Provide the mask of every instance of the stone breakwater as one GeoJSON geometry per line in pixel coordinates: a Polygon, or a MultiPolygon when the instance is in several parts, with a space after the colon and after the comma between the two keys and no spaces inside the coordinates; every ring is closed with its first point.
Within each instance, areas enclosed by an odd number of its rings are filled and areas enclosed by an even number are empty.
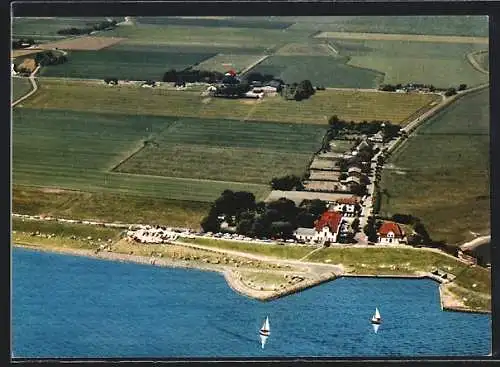
{"type": "Polygon", "coordinates": [[[231,288],[238,293],[262,301],[268,301],[276,299],[299,292],[301,291],[336,279],[339,275],[334,273],[326,274],[291,285],[285,287],[281,289],[273,291],[265,290],[258,290],[250,287],[245,284],[240,273],[232,271],[227,271],[223,273],[226,281],[231,288]]]}

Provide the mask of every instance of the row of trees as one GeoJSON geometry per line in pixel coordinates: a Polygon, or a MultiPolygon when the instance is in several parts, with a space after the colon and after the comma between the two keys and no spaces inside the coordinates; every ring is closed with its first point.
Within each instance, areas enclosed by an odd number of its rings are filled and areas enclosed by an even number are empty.
{"type": "Polygon", "coordinates": [[[191,67],[178,71],[174,69],[171,69],[164,73],[163,78],[163,82],[172,82],[180,84],[184,82],[194,83],[197,82],[215,83],[220,81],[224,78],[224,74],[220,72],[216,71],[212,71],[192,69],[191,67]]]}
{"type": "Polygon", "coordinates": [[[117,21],[115,20],[107,20],[97,23],[89,23],[87,27],[81,28],[71,27],[58,30],[56,34],[63,35],[77,35],[90,34],[91,32],[103,30],[110,28],[116,27],[117,21]]]}
{"type": "Polygon", "coordinates": [[[315,94],[315,90],[310,80],[304,80],[299,83],[295,83],[288,85],[288,84],[281,90],[281,94],[285,99],[290,100],[294,100],[298,101],[309,98],[311,96],[315,94]]]}
{"type": "MultiPolygon", "coordinates": [[[[437,88],[431,84],[404,84],[406,85],[398,84],[393,85],[391,84],[384,84],[379,87],[379,90],[383,91],[394,92],[397,90],[406,89],[406,90],[419,89],[427,89],[431,92],[440,91],[445,91],[445,95],[451,95],[456,94],[457,89],[452,87],[448,88],[437,88]]],[[[467,84],[459,84],[458,91],[467,89],[467,84]]]]}
{"type": "Polygon", "coordinates": [[[273,178],[270,183],[273,190],[283,190],[285,191],[296,190],[301,191],[304,187],[302,183],[302,178],[298,176],[294,175],[289,175],[281,177],[273,178]]]}
{"type": "Polygon", "coordinates": [[[208,215],[202,220],[201,225],[205,232],[219,232],[223,221],[236,228],[236,233],[247,236],[262,238],[292,238],[294,231],[297,227],[313,227],[315,220],[328,209],[325,201],[317,200],[306,201],[298,208],[292,200],[284,198],[268,203],[256,202],[254,194],[247,192],[234,192],[226,189],[213,204],[208,215]]]}
{"type": "Polygon", "coordinates": [[[63,54],[58,52],[47,51],[43,52],[35,53],[34,58],[36,65],[44,66],[51,65],[55,65],[62,64],[68,61],[68,58],[63,54]]]}

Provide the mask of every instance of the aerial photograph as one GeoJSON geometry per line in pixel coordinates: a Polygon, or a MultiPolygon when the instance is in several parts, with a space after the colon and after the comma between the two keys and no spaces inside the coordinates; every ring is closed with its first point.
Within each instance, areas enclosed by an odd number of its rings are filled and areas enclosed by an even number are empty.
{"type": "Polygon", "coordinates": [[[13,12],[11,39],[12,191],[11,214],[11,358],[208,358],[319,357],[386,358],[452,356],[470,357],[491,355],[489,20],[487,16],[171,16],[19,17],[13,12]]]}

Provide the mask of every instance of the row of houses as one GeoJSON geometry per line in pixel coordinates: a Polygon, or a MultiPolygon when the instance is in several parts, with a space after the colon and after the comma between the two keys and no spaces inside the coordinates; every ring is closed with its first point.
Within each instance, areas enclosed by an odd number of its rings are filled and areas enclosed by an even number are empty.
{"type": "MultiPolygon", "coordinates": [[[[338,211],[326,211],[315,223],[314,228],[307,228],[299,227],[295,232],[295,236],[298,241],[303,243],[321,245],[334,244],[342,241],[343,238],[347,238],[351,232],[348,221],[346,219],[344,214],[338,211]]],[[[388,245],[396,245],[405,243],[405,233],[397,223],[385,221],[382,224],[377,233],[379,244],[388,245]]]]}

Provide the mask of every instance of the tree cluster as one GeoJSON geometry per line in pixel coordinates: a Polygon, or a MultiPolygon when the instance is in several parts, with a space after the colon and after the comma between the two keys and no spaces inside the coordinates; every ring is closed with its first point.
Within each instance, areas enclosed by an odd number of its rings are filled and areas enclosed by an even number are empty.
{"type": "Polygon", "coordinates": [[[363,229],[364,232],[368,238],[369,243],[370,242],[377,242],[378,238],[377,232],[379,227],[380,227],[380,223],[377,223],[374,217],[370,216],[367,220],[367,223],[363,229]]]}
{"type": "Polygon", "coordinates": [[[393,124],[389,121],[375,120],[358,122],[342,120],[337,115],[333,115],[328,119],[329,129],[327,133],[328,135],[333,138],[338,135],[340,131],[344,130],[353,131],[362,134],[369,135],[373,135],[382,129],[384,136],[384,141],[388,141],[395,137],[399,134],[401,127],[398,125],[393,124]]]}
{"type": "Polygon", "coordinates": [[[20,49],[32,46],[35,42],[34,39],[30,38],[25,39],[13,40],[12,41],[12,49],[20,49]]]}
{"type": "Polygon", "coordinates": [[[218,199],[214,202],[208,215],[202,220],[201,225],[205,232],[220,232],[221,222],[225,221],[236,228],[236,232],[242,235],[261,238],[280,238],[285,239],[293,237],[293,233],[296,228],[300,226],[307,227],[312,227],[315,221],[327,208],[326,203],[320,200],[303,201],[301,207],[297,207],[294,202],[288,199],[284,198],[268,203],[260,202],[255,203],[255,197],[252,193],[244,192],[234,192],[230,190],[225,190],[218,199]]]}
{"type": "Polygon", "coordinates": [[[240,83],[238,84],[224,84],[216,87],[215,96],[219,97],[234,98],[240,98],[244,96],[246,92],[248,92],[250,88],[248,84],[246,83],[240,83]]]}
{"type": "Polygon", "coordinates": [[[68,28],[61,29],[57,31],[57,34],[62,35],[77,35],[90,34],[91,32],[103,30],[115,27],[117,23],[117,20],[106,21],[108,20],[97,23],[89,23],[87,27],[81,28],[72,27],[68,28]]]}
{"type": "Polygon", "coordinates": [[[44,66],[51,65],[55,65],[62,64],[68,61],[67,57],[63,54],[57,53],[50,51],[47,51],[43,52],[35,53],[34,58],[36,65],[44,66]]]}
{"type": "Polygon", "coordinates": [[[394,92],[397,90],[406,89],[429,89],[430,92],[433,92],[437,90],[437,89],[434,85],[430,84],[421,84],[417,83],[409,84],[404,84],[404,85],[399,83],[394,85],[390,84],[384,84],[379,87],[379,90],[383,91],[394,92]]]}
{"type": "Polygon", "coordinates": [[[191,83],[200,82],[213,83],[220,82],[224,78],[224,74],[220,72],[216,71],[197,70],[197,69],[186,68],[186,69],[178,71],[174,69],[171,69],[164,73],[163,78],[163,82],[172,82],[180,84],[187,82],[191,83]]]}
{"type": "Polygon", "coordinates": [[[105,78],[104,81],[106,84],[110,84],[117,85],[118,83],[118,79],[116,78],[105,78]]]}
{"type": "Polygon", "coordinates": [[[457,90],[454,88],[448,88],[444,94],[444,95],[448,97],[451,96],[455,95],[457,94],[457,90]]]}
{"type": "Polygon", "coordinates": [[[271,181],[271,187],[273,190],[277,190],[290,191],[295,189],[296,190],[303,190],[302,178],[295,175],[286,175],[286,176],[274,178],[271,181]]]}
{"type": "Polygon", "coordinates": [[[304,80],[299,83],[294,83],[290,85],[287,84],[281,91],[283,97],[288,100],[294,100],[298,101],[306,99],[313,95],[316,92],[312,84],[309,80],[304,80]]]}

